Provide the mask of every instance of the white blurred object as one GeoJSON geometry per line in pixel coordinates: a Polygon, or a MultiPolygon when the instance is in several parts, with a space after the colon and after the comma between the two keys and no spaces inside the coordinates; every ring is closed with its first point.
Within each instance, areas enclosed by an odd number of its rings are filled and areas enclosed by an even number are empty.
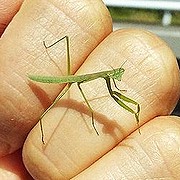
{"type": "Polygon", "coordinates": [[[180,0],[103,0],[103,1],[107,6],[118,7],[135,8],[147,9],[162,10],[164,11],[164,14],[162,19],[162,23],[165,27],[166,26],[171,24],[172,15],[170,11],[180,11],[180,0]]]}

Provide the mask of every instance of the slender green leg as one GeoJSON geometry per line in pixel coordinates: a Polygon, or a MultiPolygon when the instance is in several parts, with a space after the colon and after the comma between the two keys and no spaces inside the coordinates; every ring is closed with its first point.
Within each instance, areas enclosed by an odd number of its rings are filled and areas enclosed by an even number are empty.
{"type": "Polygon", "coordinates": [[[70,88],[70,87],[72,83],[69,84],[68,83],[61,93],[57,96],[53,102],[43,113],[40,117],[39,122],[40,120],[41,135],[43,144],[45,144],[44,137],[44,132],[43,128],[42,119],[50,110],[54,105],[55,107],[55,105],[66,93],[70,88]]]}
{"type": "Polygon", "coordinates": [[[66,53],[67,59],[67,66],[68,64],[67,69],[68,75],[72,74],[71,73],[70,70],[71,72],[70,56],[70,48],[69,37],[67,36],[65,36],[59,39],[59,40],[48,46],[47,47],[44,40],[43,43],[43,44],[45,47],[47,49],[52,47],[64,39],[66,40],[66,45],[67,55],[66,53]]]}
{"type": "Polygon", "coordinates": [[[115,79],[112,79],[114,84],[115,88],[121,92],[127,92],[127,90],[122,90],[118,88],[116,84],[115,79]]]}
{"type": "Polygon", "coordinates": [[[83,93],[82,89],[80,85],[82,83],[78,82],[77,84],[80,91],[89,109],[91,113],[92,121],[92,125],[97,135],[99,135],[99,134],[95,126],[94,117],[93,109],[91,107],[86,97],[85,96],[84,91],[83,93]]]}
{"type": "MultiPolygon", "coordinates": [[[[64,96],[69,89],[72,84],[73,83],[68,83],[61,93],[57,96],[53,102],[43,113],[40,117],[39,121],[40,121],[41,137],[43,144],[45,144],[44,137],[44,133],[42,119],[50,110],[53,106],[55,106],[58,101],[64,96]]],[[[70,59],[70,54],[69,41],[69,37],[67,36],[65,36],[63,37],[54,43],[48,46],[47,47],[44,40],[43,43],[46,49],[50,48],[64,39],[66,40],[67,57],[66,56],[67,60],[67,71],[69,76],[71,74],[70,59]]]]}
{"type": "Polygon", "coordinates": [[[139,119],[140,105],[135,101],[125,96],[118,92],[114,91],[112,91],[110,79],[108,76],[107,78],[105,78],[108,90],[112,98],[122,107],[133,114],[134,114],[137,122],[139,133],[140,133],[139,123],[139,119]],[[136,112],[131,108],[124,103],[123,101],[133,104],[137,106],[137,110],[136,112]]]}

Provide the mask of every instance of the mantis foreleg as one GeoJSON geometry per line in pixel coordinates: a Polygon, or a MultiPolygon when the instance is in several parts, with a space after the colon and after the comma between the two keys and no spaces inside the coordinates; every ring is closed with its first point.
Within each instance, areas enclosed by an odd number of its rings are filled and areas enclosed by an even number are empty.
{"type": "MultiPolygon", "coordinates": [[[[136,120],[138,125],[138,130],[139,128],[139,119],[140,105],[135,101],[125,96],[118,92],[112,90],[111,85],[110,78],[108,77],[106,78],[105,78],[108,90],[112,98],[122,107],[126,110],[130,112],[135,115],[136,120]],[[125,102],[130,103],[135,105],[137,106],[137,110],[135,111],[123,102],[125,102]]],[[[140,129],[139,132],[140,134],[140,129]]]]}
{"type": "Polygon", "coordinates": [[[127,92],[127,90],[122,90],[118,88],[116,84],[115,79],[112,79],[114,84],[115,88],[121,92],[127,92]]]}

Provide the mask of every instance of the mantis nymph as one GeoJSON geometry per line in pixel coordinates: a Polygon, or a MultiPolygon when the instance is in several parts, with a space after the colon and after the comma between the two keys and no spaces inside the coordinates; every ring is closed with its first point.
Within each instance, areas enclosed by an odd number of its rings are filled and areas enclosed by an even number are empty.
{"type": "Polygon", "coordinates": [[[77,85],[91,113],[92,120],[92,125],[97,135],[99,135],[99,134],[96,128],[93,116],[93,110],[90,105],[81,87],[81,84],[90,81],[94,80],[98,78],[102,78],[105,80],[110,96],[123,108],[131,113],[135,115],[136,120],[139,128],[139,119],[140,105],[135,101],[130,98],[126,97],[126,96],[121,94],[120,91],[116,85],[115,80],[120,81],[125,71],[122,67],[122,66],[119,68],[106,71],[103,71],[95,73],[82,75],[71,75],[70,72],[70,55],[69,44],[69,40],[68,36],[65,36],[60,39],[54,43],[49,46],[46,46],[45,42],[43,42],[44,45],[46,49],[47,49],[64,39],[66,40],[67,55],[68,71],[68,75],[66,76],[61,76],[57,77],[51,76],[46,76],[28,75],[28,76],[31,80],[43,83],[56,83],[60,84],[65,83],[67,84],[63,91],[58,95],[50,106],[44,112],[39,119],[40,123],[42,139],[43,144],[45,143],[44,138],[44,134],[42,122],[42,119],[46,114],[66,93],[70,88],[73,83],[77,83],[77,85]],[[136,106],[136,111],[135,111],[125,103],[129,103],[132,104],[136,106]],[[116,91],[112,90],[111,83],[113,82],[115,87],[118,91],[116,91]]]}

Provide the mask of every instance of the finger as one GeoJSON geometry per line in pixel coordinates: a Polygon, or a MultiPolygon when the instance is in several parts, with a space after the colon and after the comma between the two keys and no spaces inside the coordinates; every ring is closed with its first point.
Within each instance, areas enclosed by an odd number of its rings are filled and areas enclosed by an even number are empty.
{"type": "MultiPolygon", "coordinates": [[[[130,134],[138,127],[134,115],[121,108],[109,95],[104,79],[98,79],[91,82],[81,84],[81,86],[86,96],[94,111],[94,117],[97,129],[100,135],[98,137],[91,125],[91,115],[76,85],[72,86],[66,98],[62,99],[57,107],[52,109],[43,119],[43,126],[45,134],[45,146],[41,141],[40,127],[36,126],[29,135],[24,148],[24,161],[27,167],[33,176],[43,179],[45,173],[45,177],[60,179],[69,179],[81,172],[117,145],[121,141],[130,134]],[[41,168],[41,172],[37,171],[35,167],[41,168]],[[46,169],[50,169],[47,173],[46,169]]],[[[117,86],[127,90],[126,95],[139,103],[141,107],[140,116],[140,123],[142,124],[159,115],[165,115],[170,113],[178,99],[179,93],[179,75],[176,60],[172,52],[165,43],[154,35],[145,31],[135,30],[121,30],[113,33],[106,38],[92,53],[80,69],[77,74],[84,74],[106,70],[119,67],[125,62],[123,66],[125,72],[121,81],[117,83],[117,86]]]]}
{"type": "Polygon", "coordinates": [[[131,135],[124,140],[117,146],[94,164],[74,178],[72,180],[78,180],[85,179],[89,180],[96,179],[158,179],[162,178],[173,179],[178,179],[180,170],[179,164],[180,158],[179,150],[180,146],[180,117],[173,117],[169,116],[165,117],[162,116],[154,119],[143,126],[141,129],[142,134],[140,135],[136,132],[131,135]]]}
{"type": "Polygon", "coordinates": [[[23,164],[22,159],[22,154],[21,150],[19,150],[10,155],[8,155],[0,159],[0,179],[10,179],[17,180],[21,179],[32,180],[32,178],[28,173],[23,164]]]}
{"type": "Polygon", "coordinates": [[[4,0],[0,0],[0,18],[1,16],[0,21],[0,38],[2,34],[5,29],[11,20],[17,12],[19,9],[23,1],[24,0],[10,0],[6,1],[4,0]]]}
{"type": "Polygon", "coordinates": [[[10,153],[21,146],[27,134],[37,121],[44,109],[46,109],[52,102],[64,85],[59,86],[39,85],[34,84],[27,79],[27,74],[48,75],[61,75],[66,73],[66,55],[65,42],[60,43],[54,48],[49,53],[52,59],[50,59],[43,45],[43,39],[48,44],[52,43],[63,36],[68,35],[71,41],[71,57],[75,66],[73,66],[73,71],[74,73],[88,55],[106,35],[110,33],[111,29],[111,20],[107,10],[100,0],[95,3],[92,3],[88,0],[77,1],[77,3],[64,1],[58,1],[28,0],[24,2],[22,7],[9,26],[1,39],[0,50],[1,55],[0,68],[0,78],[1,76],[0,88],[0,156],[10,153]]]}

